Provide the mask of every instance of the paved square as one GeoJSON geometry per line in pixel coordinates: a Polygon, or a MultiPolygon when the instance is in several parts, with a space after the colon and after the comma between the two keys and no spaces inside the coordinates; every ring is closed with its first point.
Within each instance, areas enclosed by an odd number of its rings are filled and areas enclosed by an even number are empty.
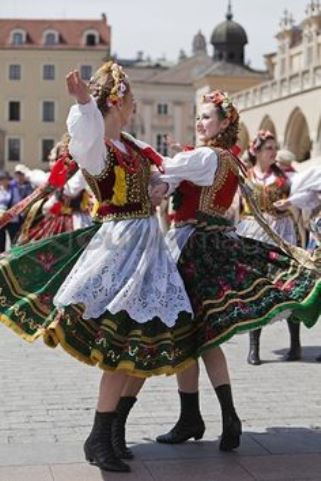
{"type": "Polygon", "coordinates": [[[136,455],[131,474],[100,473],[97,469],[86,464],[83,459],[82,444],[90,429],[93,417],[100,375],[99,370],[82,364],[68,356],[59,348],[50,351],[40,340],[34,344],[25,343],[0,324],[0,481],[94,481],[98,480],[159,481],[321,481],[321,363],[316,363],[315,358],[321,351],[321,324],[310,331],[302,327],[303,358],[301,362],[284,363],[279,360],[288,345],[288,333],[286,323],[277,323],[265,329],[261,337],[263,365],[255,367],[246,364],[248,335],[235,336],[224,348],[230,365],[235,401],[243,426],[242,446],[237,452],[224,454],[218,451],[218,440],[221,428],[218,404],[203,369],[201,376],[201,405],[207,429],[203,440],[173,447],[154,443],[155,436],[169,429],[176,420],[179,407],[175,378],[158,377],[148,380],[129,418],[127,437],[136,455]]]}

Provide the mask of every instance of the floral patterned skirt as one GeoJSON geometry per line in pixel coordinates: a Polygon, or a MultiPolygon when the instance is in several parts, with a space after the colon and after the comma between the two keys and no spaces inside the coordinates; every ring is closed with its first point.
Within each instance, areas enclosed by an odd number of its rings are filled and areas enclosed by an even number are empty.
{"type": "Polygon", "coordinates": [[[302,267],[278,248],[256,240],[240,237],[230,230],[231,224],[226,219],[201,216],[201,221],[189,237],[178,260],[178,266],[195,313],[197,325],[197,356],[231,338],[234,334],[261,327],[275,320],[288,318],[292,313],[297,320],[301,320],[308,327],[312,327],[321,313],[321,282],[319,273],[302,267]]]}
{"type": "Polygon", "coordinates": [[[174,326],[170,328],[156,317],[141,324],[132,319],[126,311],[121,311],[115,314],[105,311],[100,317],[84,319],[84,304],[72,304],[59,311],[55,306],[53,300],[64,281],[101,226],[96,223],[90,227],[21,246],[16,246],[0,258],[0,321],[12,329],[22,338],[31,342],[42,336],[47,345],[51,347],[61,345],[64,350],[79,360],[91,365],[97,365],[103,369],[112,371],[119,369],[136,376],[145,377],[156,374],[173,374],[185,368],[194,362],[196,326],[191,319],[191,315],[182,311],[174,326]]]}
{"type": "Polygon", "coordinates": [[[194,308],[195,318],[185,312],[181,312],[174,326],[169,328],[157,316],[141,324],[130,317],[126,310],[112,314],[105,310],[99,317],[84,319],[84,304],[71,304],[59,311],[54,305],[53,300],[59,289],[101,226],[96,224],[90,227],[22,246],[17,246],[0,258],[0,321],[11,328],[23,338],[31,342],[42,336],[47,345],[53,347],[61,345],[64,350],[79,360],[112,371],[121,370],[135,376],[146,377],[156,374],[173,374],[187,367],[207,349],[220,344],[237,333],[260,327],[277,318],[286,318],[292,310],[309,326],[313,325],[321,311],[321,284],[316,274],[301,267],[278,249],[250,239],[242,239],[221,229],[220,231],[207,223],[207,228],[199,226],[189,238],[178,261],[178,266],[194,308]]]}

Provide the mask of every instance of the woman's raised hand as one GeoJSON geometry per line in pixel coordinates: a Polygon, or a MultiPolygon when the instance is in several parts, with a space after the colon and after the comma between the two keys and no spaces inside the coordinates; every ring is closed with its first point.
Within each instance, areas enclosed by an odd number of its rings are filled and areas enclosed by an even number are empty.
{"type": "Polygon", "coordinates": [[[79,71],[75,70],[69,73],[68,73],[66,77],[66,81],[67,87],[69,94],[75,97],[78,103],[83,104],[90,102],[90,91],[88,86],[86,82],[85,82],[80,78],[79,71]]]}

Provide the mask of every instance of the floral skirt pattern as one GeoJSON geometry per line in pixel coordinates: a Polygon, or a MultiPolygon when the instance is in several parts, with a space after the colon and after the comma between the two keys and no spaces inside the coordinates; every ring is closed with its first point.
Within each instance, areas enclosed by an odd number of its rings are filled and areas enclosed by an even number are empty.
{"type": "Polygon", "coordinates": [[[178,261],[178,266],[194,308],[196,316],[193,320],[189,314],[181,313],[174,327],[168,328],[158,317],[141,324],[130,318],[125,310],[113,315],[106,310],[98,319],[83,319],[84,305],[72,304],[59,311],[54,307],[53,298],[101,225],[95,225],[22,246],[16,246],[0,258],[0,320],[26,340],[31,342],[42,336],[48,346],[54,347],[60,344],[64,350],[79,360],[111,371],[122,370],[132,375],[146,377],[156,374],[173,374],[187,367],[207,349],[220,344],[237,333],[261,327],[277,317],[285,317],[292,311],[309,326],[313,325],[321,311],[321,284],[316,273],[300,267],[278,249],[257,241],[237,237],[215,228],[199,226],[189,238],[178,261]]]}
{"type": "Polygon", "coordinates": [[[262,327],[272,321],[289,317],[302,321],[308,327],[312,327],[321,313],[321,286],[320,273],[304,268],[278,248],[256,240],[240,237],[228,230],[230,225],[227,220],[205,216],[188,239],[179,257],[178,266],[195,313],[197,326],[197,355],[227,340],[237,333],[262,327]]]}
{"type": "Polygon", "coordinates": [[[91,365],[97,365],[103,369],[110,370],[120,369],[137,376],[147,377],[153,374],[174,374],[194,362],[195,344],[195,327],[190,314],[181,313],[173,328],[168,328],[159,318],[154,318],[142,324],[132,320],[125,310],[113,315],[106,311],[98,319],[83,319],[84,306],[80,304],[67,306],[59,312],[52,302],[61,285],[100,227],[100,223],[95,225],[22,246],[16,246],[0,258],[0,320],[25,340],[32,342],[42,336],[47,345],[54,347],[59,344],[70,354],[79,360],[91,365]]]}

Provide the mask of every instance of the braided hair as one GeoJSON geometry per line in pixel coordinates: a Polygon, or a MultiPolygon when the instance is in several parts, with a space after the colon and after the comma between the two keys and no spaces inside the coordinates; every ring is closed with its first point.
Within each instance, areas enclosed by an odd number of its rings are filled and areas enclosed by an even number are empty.
{"type": "Polygon", "coordinates": [[[111,107],[117,104],[121,98],[125,96],[130,90],[130,86],[128,78],[121,66],[112,61],[108,61],[101,66],[90,80],[89,83],[90,92],[96,101],[97,105],[103,116],[107,114],[111,107]]]}

